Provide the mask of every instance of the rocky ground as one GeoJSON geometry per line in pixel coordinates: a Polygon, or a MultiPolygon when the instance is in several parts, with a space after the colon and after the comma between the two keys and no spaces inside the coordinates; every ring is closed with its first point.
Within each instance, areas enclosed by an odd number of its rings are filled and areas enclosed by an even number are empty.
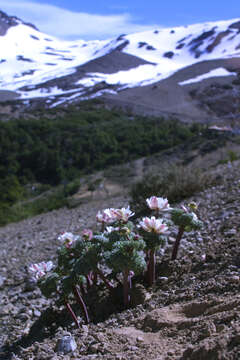
{"type": "Polygon", "coordinates": [[[88,202],[74,209],[63,209],[29,219],[16,224],[11,224],[0,229],[1,254],[0,263],[0,320],[1,324],[0,341],[0,358],[5,360],[10,359],[100,359],[111,360],[115,359],[184,360],[231,360],[240,358],[240,296],[239,292],[240,278],[239,224],[240,214],[240,162],[218,166],[219,184],[196,195],[194,199],[199,203],[199,216],[204,222],[204,228],[196,233],[191,233],[184,237],[177,261],[170,261],[170,253],[174,239],[174,231],[171,235],[168,248],[164,257],[158,259],[158,275],[156,285],[152,288],[145,289],[142,285],[136,285],[133,291],[135,307],[124,311],[120,306],[111,306],[108,299],[96,299],[93,308],[93,320],[89,325],[85,325],[79,312],[80,329],[76,329],[65,312],[57,309],[41,296],[40,291],[26,280],[25,266],[33,262],[54,259],[58,245],[56,238],[63,231],[79,232],[86,227],[95,226],[95,214],[98,209],[127,205],[128,199],[126,195],[117,196],[88,202]],[[75,341],[72,352],[62,354],[56,345],[66,335],[72,336],[75,341]]]}

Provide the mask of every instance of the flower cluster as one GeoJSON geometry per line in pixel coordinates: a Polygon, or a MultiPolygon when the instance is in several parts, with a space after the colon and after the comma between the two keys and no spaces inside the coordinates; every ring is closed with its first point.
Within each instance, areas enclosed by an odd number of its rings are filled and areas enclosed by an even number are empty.
{"type": "Polygon", "coordinates": [[[98,222],[108,224],[112,224],[117,221],[126,222],[130,219],[129,218],[133,216],[134,214],[130,209],[129,207],[125,208],[124,207],[120,209],[109,208],[102,211],[98,211],[96,218],[98,222]]]}
{"type": "Polygon", "coordinates": [[[128,207],[116,208],[108,208],[98,212],[96,216],[97,223],[101,223],[101,230],[94,232],[90,229],[83,229],[80,234],[76,235],[66,231],[57,237],[62,246],[58,250],[57,265],[54,267],[51,261],[30,265],[29,270],[37,280],[43,294],[48,297],[57,296],[64,304],[78,326],[78,321],[69,302],[74,296],[82,309],[86,322],[90,321],[83,298],[85,293],[93,286],[103,282],[111,293],[119,280],[116,276],[120,275],[122,282],[124,305],[129,306],[132,282],[135,275],[140,275],[146,272],[149,286],[154,284],[156,276],[156,252],[163,254],[168,238],[169,226],[174,225],[178,227],[178,232],[172,253],[172,260],[176,259],[181,238],[184,232],[200,229],[201,224],[195,212],[197,204],[193,203],[176,209],[171,208],[166,198],[153,196],[145,200],[148,206],[156,216],[144,217],[135,222],[129,219],[136,215],[128,207]],[[107,269],[107,274],[101,269],[107,269]],[[45,276],[52,269],[52,273],[45,276]]]}
{"type": "Polygon", "coordinates": [[[115,209],[111,208],[109,208],[102,211],[98,211],[97,215],[96,216],[97,222],[107,224],[111,224],[116,221],[116,218],[115,209]]]}

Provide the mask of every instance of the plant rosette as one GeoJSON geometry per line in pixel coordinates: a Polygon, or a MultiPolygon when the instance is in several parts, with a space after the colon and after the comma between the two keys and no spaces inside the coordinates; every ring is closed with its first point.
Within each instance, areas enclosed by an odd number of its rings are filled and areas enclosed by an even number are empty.
{"type": "Polygon", "coordinates": [[[121,234],[120,231],[117,235],[117,232],[113,232],[108,236],[110,237],[111,249],[105,252],[104,256],[106,261],[107,265],[116,272],[120,272],[124,269],[127,268],[133,271],[137,274],[144,270],[145,266],[145,261],[142,252],[146,246],[145,241],[140,237],[136,237],[135,233],[131,232],[126,235],[121,234]]]}
{"type": "Polygon", "coordinates": [[[181,208],[183,209],[179,209],[175,208],[171,210],[171,219],[175,225],[180,227],[184,227],[184,231],[189,232],[193,230],[197,230],[201,229],[203,225],[202,221],[199,220],[195,212],[189,210],[185,207],[181,208]]]}
{"type": "Polygon", "coordinates": [[[196,214],[193,210],[196,210],[197,207],[195,203],[190,203],[189,206],[184,206],[183,204],[181,209],[173,209],[171,212],[171,219],[176,226],[178,226],[178,232],[174,245],[171,259],[174,260],[177,258],[178,251],[180,244],[180,242],[184,232],[189,232],[193,230],[199,230],[201,229],[203,225],[202,221],[199,220],[196,214]]]}
{"type": "Polygon", "coordinates": [[[107,235],[109,239],[109,247],[107,251],[105,251],[104,256],[106,264],[112,270],[114,274],[121,273],[123,274],[123,292],[124,304],[126,308],[129,304],[130,300],[130,296],[131,282],[132,274],[138,274],[144,271],[146,267],[146,263],[143,255],[143,251],[146,245],[143,239],[137,234],[132,230],[133,224],[129,222],[121,227],[116,229],[112,229],[107,235]]]}

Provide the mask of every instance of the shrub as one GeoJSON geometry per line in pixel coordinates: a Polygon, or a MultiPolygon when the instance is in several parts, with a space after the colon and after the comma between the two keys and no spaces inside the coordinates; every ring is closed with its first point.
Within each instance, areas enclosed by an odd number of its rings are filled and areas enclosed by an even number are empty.
{"type": "Polygon", "coordinates": [[[63,187],[61,186],[54,191],[48,192],[48,193],[31,201],[19,202],[13,205],[1,203],[0,206],[0,226],[6,225],[6,224],[11,222],[15,222],[43,213],[54,210],[54,209],[58,209],[67,205],[67,199],[64,194],[63,187]]]}
{"type": "Polygon", "coordinates": [[[236,161],[238,158],[238,156],[236,152],[232,150],[229,150],[228,154],[230,162],[236,161]]]}
{"type": "Polygon", "coordinates": [[[149,197],[153,194],[160,196],[167,197],[171,203],[175,203],[191,196],[209,186],[213,181],[211,177],[198,168],[179,166],[173,165],[173,166],[162,168],[161,174],[155,175],[148,174],[143,179],[132,186],[130,193],[131,199],[130,203],[137,216],[148,215],[149,211],[145,199],[149,197]]]}
{"type": "Polygon", "coordinates": [[[79,179],[77,179],[73,181],[66,185],[64,189],[64,195],[67,196],[71,196],[78,192],[78,191],[80,187],[80,183],[79,179]]]}

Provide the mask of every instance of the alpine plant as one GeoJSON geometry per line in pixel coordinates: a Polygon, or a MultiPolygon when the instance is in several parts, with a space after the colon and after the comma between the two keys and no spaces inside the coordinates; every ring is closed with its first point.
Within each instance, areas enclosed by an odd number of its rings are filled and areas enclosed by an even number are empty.
{"type": "Polygon", "coordinates": [[[167,239],[166,235],[169,227],[165,224],[163,219],[157,219],[153,216],[150,218],[146,217],[142,219],[139,224],[142,231],[141,232],[145,241],[147,250],[146,252],[148,264],[148,269],[147,273],[149,286],[152,286],[155,282],[156,273],[155,275],[156,261],[155,257],[156,252],[160,247],[164,247],[166,245],[167,239]]]}
{"type": "Polygon", "coordinates": [[[178,209],[171,208],[166,198],[153,196],[146,200],[148,206],[154,212],[154,216],[138,219],[134,222],[130,220],[135,214],[127,207],[105,209],[96,213],[96,220],[100,225],[100,231],[94,232],[90,229],[83,229],[80,234],[74,234],[70,232],[64,232],[57,237],[60,246],[57,253],[57,261],[54,265],[52,261],[29,265],[29,272],[36,280],[44,296],[55,299],[58,304],[65,304],[67,310],[78,327],[79,325],[77,315],[73,312],[72,303],[74,299],[80,305],[82,316],[87,324],[90,320],[87,307],[85,303],[85,297],[90,288],[98,291],[99,286],[106,286],[110,296],[114,294],[117,287],[121,286],[123,291],[123,303],[126,308],[131,304],[131,296],[132,282],[137,274],[139,279],[146,272],[149,286],[154,285],[156,278],[156,252],[166,246],[169,227],[173,224],[179,228],[177,237],[172,252],[172,260],[176,259],[181,239],[184,232],[200,229],[202,223],[197,219],[195,203],[191,203],[178,209]]]}

